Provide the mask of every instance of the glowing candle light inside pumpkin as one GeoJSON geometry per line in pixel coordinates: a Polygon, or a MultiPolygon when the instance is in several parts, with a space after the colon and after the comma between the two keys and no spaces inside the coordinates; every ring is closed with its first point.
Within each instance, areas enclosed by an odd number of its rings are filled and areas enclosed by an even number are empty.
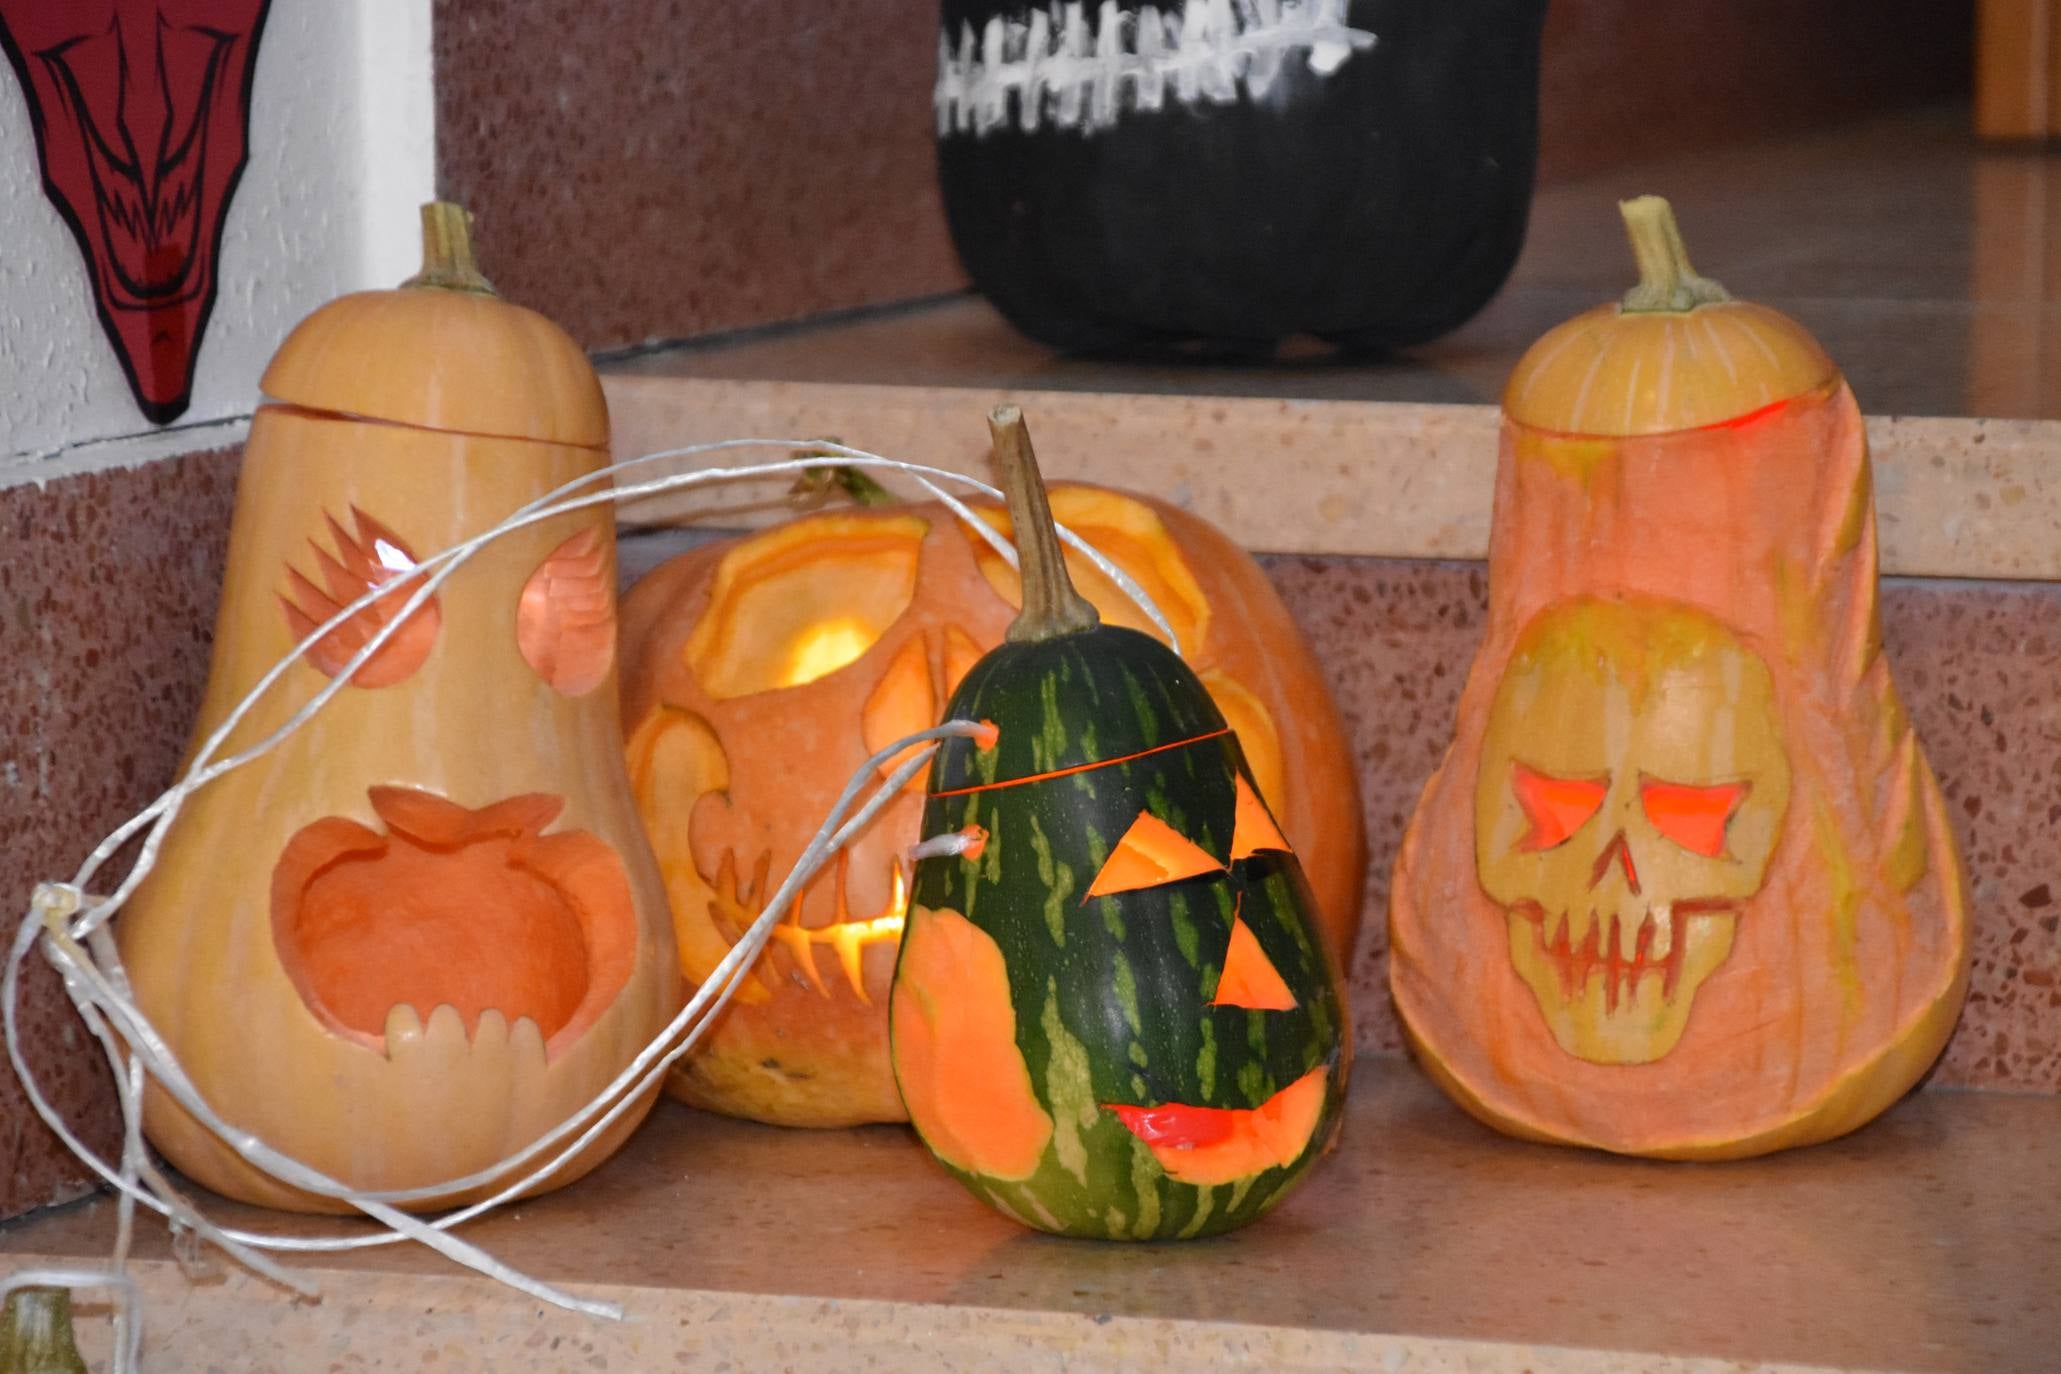
{"type": "Polygon", "coordinates": [[[872,1005],[864,984],[862,958],[864,948],[878,942],[899,943],[907,910],[907,885],[901,862],[893,864],[891,893],[887,904],[875,917],[851,920],[845,905],[845,867],[841,854],[837,878],[837,906],[832,925],[808,929],[798,924],[799,915],[776,926],[772,936],[783,944],[807,980],[825,997],[830,994],[816,966],[811,947],[820,944],[829,945],[835,952],[852,989],[863,1004],[872,1005]]]}
{"type": "Polygon", "coordinates": [[[813,625],[797,638],[776,685],[782,687],[796,686],[814,681],[849,664],[864,654],[880,636],[876,629],[856,617],[847,616],[813,625]]]}

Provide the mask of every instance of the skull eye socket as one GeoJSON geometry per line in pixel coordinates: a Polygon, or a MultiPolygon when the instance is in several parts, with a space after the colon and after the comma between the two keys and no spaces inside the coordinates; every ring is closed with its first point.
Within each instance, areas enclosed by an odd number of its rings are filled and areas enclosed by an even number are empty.
{"type": "Polygon", "coordinates": [[[1648,819],[1664,836],[1683,848],[1705,857],[1716,858],[1726,855],[1728,825],[1750,790],[1750,782],[1742,781],[1705,785],[1680,784],[1642,777],[1640,785],[1641,805],[1648,819]]]}
{"type": "Polygon", "coordinates": [[[1598,812],[1608,792],[1608,779],[1559,778],[1536,771],[1520,763],[1513,763],[1512,789],[1530,828],[1516,846],[1520,851],[1537,852],[1562,845],[1598,812]]]}

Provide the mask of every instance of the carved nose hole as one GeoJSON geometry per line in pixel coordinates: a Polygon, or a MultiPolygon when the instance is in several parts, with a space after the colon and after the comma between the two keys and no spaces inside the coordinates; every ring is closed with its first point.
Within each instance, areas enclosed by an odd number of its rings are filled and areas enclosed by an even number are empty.
{"type": "Polygon", "coordinates": [[[1591,889],[1599,886],[1609,871],[1613,858],[1621,864],[1628,889],[1634,895],[1640,895],[1641,888],[1636,868],[1624,832],[1620,831],[1612,839],[1599,856],[1592,870],[1591,889]]]}

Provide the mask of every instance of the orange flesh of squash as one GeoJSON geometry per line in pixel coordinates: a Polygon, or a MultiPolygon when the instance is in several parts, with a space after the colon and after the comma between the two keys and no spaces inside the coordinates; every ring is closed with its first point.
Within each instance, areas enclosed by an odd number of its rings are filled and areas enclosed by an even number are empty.
{"type": "Polygon", "coordinates": [[[1296,999],[1245,923],[1240,918],[1233,923],[1227,954],[1212,1004],[1263,1010],[1286,1011],[1297,1007],[1296,999]]]}
{"type": "Polygon", "coordinates": [[[1222,869],[1222,865],[1193,842],[1150,813],[1141,811],[1097,874],[1085,896],[1089,898],[1154,887],[1222,869]]]}
{"type": "Polygon", "coordinates": [[[1241,775],[1236,782],[1234,829],[1231,857],[1233,861],[1249,857],[1263,850],[1292,851],[1267,809],[1241,775]]]}
{"type": "Polygon", "coordinates": [[[933,1152],[946,1162],[968,1173],[1012,1181],[1028,1178],[1037,1168],[1053,1132],[1052,1120],[1035,1099],[1028,1069],[1016,1041],[1015,1017],[1003,955],[993,938],[958,913],[917,908],[911,917],[892,998],[892,1048],[897,1077],[912,1120],[933,1152]]]}
{"type": "Polygon", "coordinates": [[[1159,1164],[1177,1181],[1194,1186],[1217,1186],[1295,1162],[1308,1148],[1322,1112],[1327,1068],[1314,1069],[1254,1109],[1228,1109],[1169,1104],[1153,1107],[1105,1104],[1133,1134],[1145,1142],[1159,1164]]]}

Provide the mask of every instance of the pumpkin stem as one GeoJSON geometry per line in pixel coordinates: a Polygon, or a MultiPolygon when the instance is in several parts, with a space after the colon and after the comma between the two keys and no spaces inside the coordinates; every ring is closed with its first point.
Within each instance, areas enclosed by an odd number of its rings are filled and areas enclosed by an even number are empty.
{"type": "Polygon", "coordinates": [[[422,271],[401,285],[412,288],[433,288],[489,295],[495,294],[493,286],[479,271],[473,253],[470,231],[472,215],[454,202],[432,201],[420,207],[424,247],[422,271]]]}
{"type": "Polygon", "coordinates": [[[32,1371],[36,1374],[88,1374],[88,1369],[76,1347],[73,1334],[69,1291],[61,1287],[26,1287],[10,1292],[0,1313],[0,1370],[32,1371]]]}
{"type": "Polygon", "coordinates": [[[1730,301],[1732,297],[1721,284],[1694,272],[1669,202],[1660,196],[1646,195],[1618,203],[1642,280],[1623,297],[1619,308],[1626,313],[1684,313],[1702,305],[1730,301]]]}
{"type": "Polygon", "coordinates": [[[1026,425],[1016,405],[997,406],[989,415],[993,455],[1009,507],[1019,561],[1023,593],[1021,611],[1005,633],[1009,643],[1038,642],[1094,628],[1101,623],[1097,609],[1077,592],[1067,571],[1026,425]]]}

